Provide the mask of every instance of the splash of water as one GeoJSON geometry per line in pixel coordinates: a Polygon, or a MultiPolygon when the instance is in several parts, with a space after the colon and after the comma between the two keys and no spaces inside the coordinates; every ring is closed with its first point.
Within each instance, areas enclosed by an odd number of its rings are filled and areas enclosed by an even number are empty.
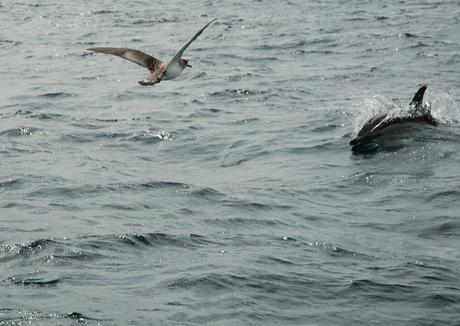
{"type": "Polygon", "coordinates": [[[430,91],[428,95],[430,99],[429,105],[431,106],[431,112],[434,118],[442,123],[452,124],[453,123],[458,123],[460,120],[460,111],[459,111],[455,101],[455,94],[453,89],[446,91],[440,91],[435,89],[430,91]]]}
{"type": "MultiPolygon", "coordinates": [[[[375,95],[370,98],[363,99],[358,106],[358,110],[353,128],[353,134],[356,135],[367,120],[382,112],[389,112],[385,120],[396,118],[414,116],[415,113],[409,105],[399,106],[391,100],[382,95],[375,95]]],[[[455,97],[453,90],[449,91],[440,91],[432,88],[428,94],[428,91],[425,97],[429,99],[429,102],[426,102],[429,109],[434,118],[439,122],[448,124],[457,123],[460,121],[460,112],[456,106],[455,97]]]]}

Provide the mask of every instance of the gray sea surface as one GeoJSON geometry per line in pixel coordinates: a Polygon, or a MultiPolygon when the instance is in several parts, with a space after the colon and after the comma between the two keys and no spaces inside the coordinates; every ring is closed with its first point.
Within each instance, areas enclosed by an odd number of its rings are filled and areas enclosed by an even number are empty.
{"type": "Polygon", "coordinates": [[[56,1],[3,1],[0,5],[0,325],[460,325],[460,2],[419,0],[279,1],[56,1]],[[440,126],[421,127],[376,143],[369,149],[353,152],[348,144],[367,118],[379,112],[406,107],[421,84],[428,84],[426,97],[440,126]],[[137,84],[149,71],[128,61],[85,50],[90,47],[111,46],[136,48],[165,61],[211,18],[217,18],[183,55],[193,65],[178,77],[147,88],[137,84]]]}

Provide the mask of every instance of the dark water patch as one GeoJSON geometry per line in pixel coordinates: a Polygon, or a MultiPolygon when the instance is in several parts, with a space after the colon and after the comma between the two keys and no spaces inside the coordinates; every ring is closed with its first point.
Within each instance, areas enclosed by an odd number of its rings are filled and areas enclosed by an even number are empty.
{"type": "Polygon", "coordinates": [[[322,54],[326,55],[335,54],[340,54],[339,52],[330,50],[297,50],[291,53],[293,55],[297,55],[314,54],[322,54]]]}
{"type": "Polygon", "coordinates": [[[191,78],[192,80],[203,79],[208,76],[206,72],[202,72],[198,73],[192,76],[191,78]]]}
{"type": "Polygon", "coordinates": [[[325,252],[329,255],[335,257],[354,257],[367,259],[371,259],[372,257],[368,255],[354,251],[345,249],[336,245],[328,244],[323,244],[322,247],[324,251],[325,252]]]}
{"type": "Polygon", "coordinates": [[[81,238],[82,242],[78,244],[78,247],[89,248],[100,250],[102,252],[111,252],[115,253],[133,249],[138,250],[149,250],[149,248],[157,248],[164,247],[169,249],[174,248],[194,249],[203,246],[214,244],[214,242],[201,235],[195,234],[191,234],[187,236],[180,236],[163,233],[146,233],[140,234],[134,233],[131,234],[92,236],[81,238]]]}
{"type": "Polygon", "coordinates": [[[354,22],[355,21],[365,21],[369,19],[370,18],[364,17],[352,17],[350,18],[345,18],[344,21],[354,22]]]}
{"type": "MultiPolygon", "coordinates": [[[[182,121],[187,121],[185,122],[193,121],[200,118],[210,118],[215,117],[222,114],[231,114],[230,112],[215,108],[206,109],[202,108],[200,108],[200,109],[190,114],[183,118],[182,117],[182,121]]],[[[190,126],[189,128],[194,130],[198,130],[199,128],[194,126],[190,126]]]]}
{"type": "Polygon", "coordinates": [[[325,132],[329,132],[339,128],[341,128],[341,126],[337,124],[327,124],[323,125],[320,125],[311,129],[313,133],[314,132],[322,133],[325,132]]]}
{"type": "MultiPolygon", "coordinates": [[[[89,33],[85,33],[82,35],[83,37],[84,38],[94,37],[98,34],[94,32],[87,32],[89,33]]],[[[77,44],[88,45],[93,45],[96,43],[91,41],[82,42],[84,41],[80,41],[76,42],[77,44]]],[[[88,53],[87,51],[86,53],[88,53]]]]}
{"type": "MultiPolygon", "coordinates": [[[[269,61],[280,61],[280,58],[278,57],[269,56],[261,57],[256,57],[253,56],[249,57],[244,57],[243,60],[250,62],[254,62],[259,64],[260,62],[269,61]]],[[[238,59],[241,60],[241,58],[238,59]]]]}
{"type": "Polygon", "coordinates": [[[191,289],[196,291],[200,293],[206,293],[209,295],[216,295],[220,292],[224,291],[233,287],[234,285],[231,278],[223,274],[218,274],[212,273],[202,276],[198,276],[182,277],[171,281],[166,283],[165,286],[170,290],[181,290],[185,289],[189,290],[191,289]]]}
{"type": "MultiPolygon", "coordinates": [[[[84,76],[78,77],[82,80],[96,80],[100,77],[98,76],[90,75],[92,76],[84,76]]],[[[78,57],[83,58],[87,57],[88,56],[92,56],[95,54],[88,52],[85,52],[77,54],[78,57]]],[[[93,46],[97,44],[94,42],[88,41],[90,42],[81,42],[82,45],[87,46],[93,46]]]]}
{"type": "Polygon", "coordinates": [[[224,193],[222,193],[215,189],[208,187],[203,187],[205,188],[192,189],[190,193],[191,196],[197,199],[210,201],[215,202],[219,202],[223,199],[227,197],[224,193]]]}
{"type": "Polygon", "coordinates": [[[265,203],[261,203],[253,201],[242,199],[228,199],[226,200],[222,200],[221,203],[222,205],[239,209],[250,212],[261,211],[279,210],[287,213],[291,209],[295,207],[288,205],[283,205],[272,203],[269,204],[265,203]]]}
{"type": "Polygon", "coordinates": [[[435,239],[441,237],[446,237],[455,239],[456,237],[460,236],[460,222],[454,221],[450,221],[425,228],[419,232],[419,237],[427,239],[435,239]]]}
{"type": "MultiPolygon", "coordinates": [[[[236,125],[242,125],[251,123],[255,122],[259,122],[261,120],[258,118],[253,117],[255,118],[247,118],[239,120],[234,121],[233,123],[236,125]]],[[[235,146],[230,147],[232,148],[235,146]]]]}
{"type": "Polygon", "coordinates": [[[176,188],[183,189],[190,189],[192,186],[189,184],[177,182],[165,181],[150,181],[148,182],[139,184],[139,186],[144,188],[151,189],[176,188]]]}
{"type": "Polygon", "coordinates": [[[389,301],[398,300],[408,296],[412,296],[414,291],[417,289],[416,287],[397,283],[385,283],[374,281],[367,279],[361,279],[357,280],[353,280],[346,290],[344,294],[359,294],[363,296],[377,298],[382,301],[391,300],[389,301]]]}
{"type": "Polygon", "coordinates": [[[45,197],[54,198],[65,198],[74,199],[83,197],[90,198],[97,194],[106,193],[118,193],[138,191],[139,192],[144,192],[147,190],[162,190],[169,189],[179,191],[184,191],[199,198],[210,197],[219,193],[211,188],[199,188],[195,189],[195,186],[183,183],[163,181],[151,181],[144,183],[117,183],[104,185],[94,184],[82,184],[78,186],[53,186],[55,187],[44,186],[27,194],[28,197],[36,197],[41,198],[45,197]]]}
{"type": "Polygon", "coordinates": [[[405,37],[410,38],[419,38],[419,36],[415,34],[407,32],[405,32],[404,35],[405,37]]]}
{"type": "Polygon", "coordinates": [[[70,117],[63,115],[55,113],[49,113],[41,112],[39,113],[35,113],[37,114],[32,113],[27,116],[30,118],[44,121],[47,120],[54,120],[59,121],[66,120],[70,120],[70,117]]]}
{"type": "Polygon", "coordinates": [[[68,212],[76,212],[81,210],[81,206],[78,206],[74,204],[65,203],[61,202],[51,202],[47,205],[52,208],[60,209],[64,210],[68,212]]]}
{"type": "Polygon", "coordinates": [[[448,190],[444,191],[441,191],[434,194],[430,196],[427,200],[427,202],[430,202],[435,205],[447,203],[451,203],[456,202],[460,199],[460,191],[456,190],[448,190]]]}
{"type": "Polygon", "coordinates": [[[275,265],[292,266],[296,265],[295,263],[287,259],[278,257],[268,256],[262,256],[264,257],[260,257],[256,262],[263,265],[270,265],[268,266],[275,265]]]}
{"type": "Polygon", "coordinates": [[[5,39],[0,39],[0,44],[9,44],[13,46],[17,46],[22,44],[22,42],[18,41],[11,40],[5,39]]]}
{"type": "Polygon", "coordinates": [[[84,184],[78,187],[64,186],[56,186],[52,187],[44,186],[41,187],[37,190],[32,191],[27,194],[27,197],[34,198],[67,198],[71,199],[82,198],[92,198],[92,196],[101,193],[108,193],[114,191],[116,191],[120,188],[115,185],[106,185],[108,186],[98,185],[84,184]]]}
{"type": "MultiPolygon", "coordinates": [[[[95,142],[102,142],[109,141],[113,142],[117,140],[129,138],[132,135],[128,133],[97,132],[92,133],[70,133],[64,134],[59,137],[59,141],[65,143],[69,143],[83,144],[95,142]]],[[[89,129],[93,129],[90,124],[85,124],[89,129]]]]}
{"type": "Polygon", "coordinates": [[[418,44],[411,45],[407,47],[404,48],[406,49],[415,49],[427,47],[431,47],[432,45],[421,42],[416,43],[418,44]]]}
{"type": "Polygon", "coordinates": [[[102,206],[104,209],[120,211],[135,211],[138,209],[135,205],[131,204],[121,203],[118,203],[114,204],[105,204],[102,206]]]}
{"type": "Polygon", "coordinates": [[[142,234],[124,235],[118,236],[119,241],[125,245],[136,247],[165,247],[194,248],[198,246],[207,245],[214,243],[206,239],[205,237],[195,234],[188,236],[178,236],[162,233],[148,233],[146,234],[142,234]]]}
{"type": "Polygon", "coordinates": [[[115,14],[120,12],[116,10],[109,10],[106,9],[102,10],[93,10],[89,12],[95,15],[100,15],[115,14]]]}
{"type": "Polygon", "coordinates": [[[123,121],[127,121],[127,119],[119,119],[113,118],[115,119],[96,119],[94,120],[98,122],[111,123],[115,123],[123,121]]]}
{"type": "Polygon", "coordinates": [[[49,92],[51,93],[47,93],[39,95],[38,95],[39,97],[50,98],[58,98],[73,97],[76,95],[74,94],[63,92],[49,92]]]}
{"type": "Polygon", "coordinates": [[[240,217],[218,218],[209,219],[205,219],[204,222],[209,225],[230,229],[247,228],[251,229],[256,228],[279,227],[285,226],[288,224],[281,220],[261,218],[247,217],[240,217]]]}
{"type": "Polygon", "coordinates": [[[246,162],[250,161],[254,159],[259,159],[265,156],[269,156],[273,154],[273,153],[267,150],[263,150],[259,149],[258,152],[255,148],[253,152],[246,152],[246,148],[244,151],[246,153],[241,153],[241,152],[236,155],[232,152],[227,154],[223,157],[221,162],[219,166],[225,168],[236,167],[246,162]]]}
{"type": "Polygon", "coordinates": [[[286,43],[279,45],[262,44],[255,48],[255,49],[260,50],[265,50],[280,49],[287,50],[296,48],[300,47],[304,47],[311,43],[305,40],[293,40],[295,41],[290,41],[286,43]]]}
{"type": "MultiPolygon", "coordinates": [[[[32,115],[33,113],[33,111],[23,109],[19,109],[21,110],[18,110],[12,114],[11,113],[11,117],[28,116],[32,115]]],[[[11,106],[15,106],[17,105],[13,105],[11,106]]]]}
{"type": "MultiPolygon", "coordinates": [[[[456,305],[460,304],[460,295],[456,294],[440,293],[435,293],[437,294],[432,294],[424,297],[423,300],[426,306],[430,307],[437,306],[445,307],[447,305],[456,305]]],[[[459,292],[460,294],[460,291],[456,291],[459,292]]]]}

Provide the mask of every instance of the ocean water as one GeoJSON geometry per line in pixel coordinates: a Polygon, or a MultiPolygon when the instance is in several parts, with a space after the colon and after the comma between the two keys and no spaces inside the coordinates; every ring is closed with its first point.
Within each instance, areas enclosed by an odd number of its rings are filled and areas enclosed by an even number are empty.
{"type": "Polygon", "coordinates": [[[134,1],[5,1],[0,6],[0,325],[443,325],[460,325],[460,32],[460,3],[456,1],[300,1],[134,1]],[[353,152],[348,144],[367,118],[378,112],[405,107],[421,84],[428,84],[427,99],[440,126],[419,128],[376,144],[373,150],[353,152]],[[192,34],[213,18],[219,18],[184,53],[193,65],[177,78],[148,88],[136,83],[148,75],[148,71],[121,58],[87,52],[88,47],[113,46],[136,48],[166,61],[192,34]]]}

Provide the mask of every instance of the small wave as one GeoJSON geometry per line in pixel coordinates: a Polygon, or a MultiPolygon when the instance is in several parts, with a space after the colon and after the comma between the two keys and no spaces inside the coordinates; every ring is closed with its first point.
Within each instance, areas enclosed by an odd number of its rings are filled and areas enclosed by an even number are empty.
{"type": "MultiPolygon", "coordinates": [[[[163,233],[148,233],[140,234],[134,233],[132,234],[124,234],[113,236],[93,236],[89,241],[97,241],[99,248],[104,249],[113,248],[113,244],[109,244],[114,240],[118,243],[126,246],[125,249],[130,248],[137,248],[139,249],[149,247],[160,247],[164,246],[169,247],[193,248],[214,243],[203,236],[196,234],[191,234],[187,236],[180,236],[163,233]]],[[[117,246],[117,251],[124,249],[118,246],[117,246]]]]}
{"type": "Polygon", "coordinates": [[[122,141],[131,141],[140,142],[148,144],[156,143],[162,141],[166,140],[170,140],[172,139],[171,134],[167,131],[164,130],[157,132],[146,129],[139,133],[136,133],[129,137],[122,139],[122,141]]]}
{"type": "Polygon", "coordinates": [[[49,92],[51,93],[47,93],[39,95],[38,95],[39,97],[54,98],[67,97],[71,97],[75,96],[74,94],[63,92],[49,92]]]}
{"type": "Polygon", "coordinates": [[[167,188],[174,187],[172,188],[190,189],[191,185],[189,184],[177,182],[163,181],[152,181],[148,182],[139,184],[139,186],[151,189],[158,189],[167,188]]]}
{"type": "Polygon", "coordinates": [[[15,285],[29,286],[34,287],[52,287],[57,286],[57,284],[61,281],[58,279],[45,280],[41,279],[32,279],[25,278],[27,279],[21,279],[16,277],[8,278],[8,282],[15,285]]]}
{"type": "Polygon", "coordinates": [[[120,11],[106,10],[93,10],[95,11],[90,11],[91,14],[97,15],[114,14],[118,13],[120,11]]]}
{"type": "Polygon", "coordinates": [[[234,284],[230,278],[223,274],[216,274],[214,273],[203,276],[187,277],[178,278],[165,283],[165,285],[169,290],[188,289],[193,289],[200,292],[214,293],[216,291],[223,291],[231,288],[234,284]]]}
{"type": "Polygon", "coordinates": [[[151,25],[154,23],[167,23],[176,22],[176,19],[169,19],[162,17],[151,17],[153,18],[143,19],[137,19],[132,22],[133,25],[151,25]]]}
{"type": "Polygon", "coordinates": [[[261,228],[286,226],[284,225],[288,224],[281,220],[263,218],[243,217],[232,217],[228,218],[217,218],[207,219],[203,220],[209,225],[212,225],[225,228],[238,229],[236,228],[248,229],[261,228]]]}
{"type": "MultiPolygon", "coordinates": [[[[260,121],[260,119],[258,118],[245,118],[247,119],[243,119],[235,121],[234,122],[235,125],[240,125],[247,124],[260,121]]],[[[231,148],[235,147],[236,146],[232,145],[231,148]]]]}
{"type": "Polygon", "coordinates": [[[456,294],[440,293],[436,293],[438,294],[432,294],[424,297],[425,304],[430,307],[437,306],[456,305],[460,304],[460,296],[456,294]]]}
{"type": "Polygon", "coordinates": [[[449,221],[449,222],[442,223],[434,226],[431,226],[422,230],[419,234],[420,237],[425,238],[437,238],[442,237],[455,238],[459,236],[460,236],[460,222],[453,221],[449,221]]]}
{"type": "Polygon", "coordinates": [[[215,92],[208,94],[211,96],[221,97],[223,96],[225,97],[230,95],[231,96],[245,96],[249,95],[250,96],[259,95],[267,93],[268,92],[264,90],[244,89],[226,89],[224,90],[215,92]]]}
{"type": "Polygon", "coordinates": [[[0,39],[0,44],[4,43],[9,44],[11,44],[13,46],[17,46],[22,44],[22,42],[18,41],[11,40],[5,39],[0,39]]]}
{"type": "Polygon", "coordinates": [[[441,201],[443,202],[448,201],[453,203],[457,201],[460,197],[460,191],[456,190],[448,190],[444,191],[441,191],[434,194],[430,196],[427,200],[429,202],[435,201],[436,202],[441,201]]]}
{"type": "Polygon", "coordinates": [[[288,265],[286,266],[296,265],[295,263],[289,260],[277,257],[267,256],[262,256],[258,262],[264,264],[273,265],[271,264],[288,265]]]}
{"type": "Polygon", "coordinates": [[[352,22],[356,21],[360,21],[359,22],[368,20],[368,18],[364,17],[354,17],[350,18],[346,18],[343,20],[352,22]]]}
{"type": "Polygon", "coordinates": [[[226,195],[214,189],[209,187],[205,187],[205,188],[194,189],[191,191],[191,195],[196,198],[214,201],[220,201],[220,199],[226,197],[226,195]]]}
{"type": "Polygon", "coordinates": [[[31,127],[19,127],[17,128],[9,129],[1,131],[0,133],[0,137],[2,136],[13,137],[30,136],[39,131],[40,131],[40,129],[31,127]]]}
{"type": "Polygon", "coordinates": [[[88,317],[83,314],[76,312],[59,313],[53,312],[46,312],[34,310],[4,308],[0,308],[0,315],[2,318],[0,321],[1,325],[12,325],[35,324],[35,323],[42,324],[44,320],[47,325],[49,323],[54,325],[62,323],[62,319],[69,319],[76,320],[85,324],[91,321],[103,321],[98,319],[88,317]],[[2,322],[5,321],[5,324],[2,322]]]}
{"type": "Polygon", "coordinates": [[[405,294],[412,293],[415,288],[416,287],[397,283],[383,283],[366,279],[362,279],[358,280],[353,280],[348,287],[348,290],[354,292],[359,292],[365,294],[380,296],[383,300],[386,294],[391,297],[390,300],[392,300],[393,296],[397,297],[405,294]]]}
{"type": "MultiPolygon", "coordinates": [[[[99,132],[95,133],[80,133],[64,134],[59,137],[59,141],[66,143],[68,142],[81,144],[84,143],[89,143],[101,141],[112,141],[129,138],[129,133],[121,133],[99,132]]],[[[86,125],[87,129],[90,125],[86,125]]]]}
{"type": "Polygon", "coordinates": [[[23,183],[21,179],[17,179],[9,178],[9,179],[4,181],[0,181],[0,189],[5,188],[14,188],[16,189],[23,183]]]}

